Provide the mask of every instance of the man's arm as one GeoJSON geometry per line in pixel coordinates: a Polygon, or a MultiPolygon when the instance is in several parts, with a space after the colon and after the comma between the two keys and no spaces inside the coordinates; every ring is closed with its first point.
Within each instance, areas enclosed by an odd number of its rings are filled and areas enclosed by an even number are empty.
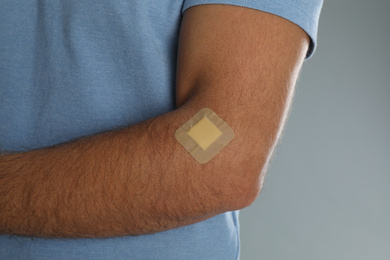
{"type": "Polygon", "coordinates": [[[223,212],[240,209],[250,204],[258,195],[267,163],[280,133],[288,109],[296,79],[308,47],[308,37],[299,27],[279,17],[245,8],[217,5],[205,5],[187,9],[183,19],[179,45],[177,87],[177,110],[124,129],[100,134],[58,146],[21,153],[0,156],[0,233],[34,236],[61,237],[105,237],[142,234],[158,232],[202,221],[223,212]],[[235,139],[207,164],[201,165],[175,140],[174,133],[184,123],[204,107],[210,107],[235,130],[235,139]]]}

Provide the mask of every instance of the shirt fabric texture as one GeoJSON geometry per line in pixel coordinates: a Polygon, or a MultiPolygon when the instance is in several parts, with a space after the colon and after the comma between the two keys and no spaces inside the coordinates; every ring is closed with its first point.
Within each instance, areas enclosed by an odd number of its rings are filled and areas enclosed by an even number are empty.
{"type": "MultiPolygon", "coordinates": [[[[102,0],[32,0],[26,1],[0,0],[0,151],[24,151],[53,145],[84,136],[137,123],[175,109],[175,78],[177,45],[182,13],[190,7],[205,4],[224,4],[241,6],[260,10],[278,15],[295,23],[307,32],[312,41],[308,55],[312,54],[316,44],[318,21],[322,0],[168,0],[161,1],[143,0],[120,0],[116,1],[102,0]]],[[[228,212],[199,223],[151,235],[102,239],[53,239],[31,238],[8,235],[0,235],[0,259],[187,259],[224,259],[239,259],[239,235],[238,212],[228,212]]]]}

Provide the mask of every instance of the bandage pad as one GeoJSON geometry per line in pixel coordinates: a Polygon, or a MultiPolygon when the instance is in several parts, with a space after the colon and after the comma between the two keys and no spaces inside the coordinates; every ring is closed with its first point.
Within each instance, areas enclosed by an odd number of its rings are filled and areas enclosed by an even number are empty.
{"type": "Polygon", "coordinates": [[[208,162],[221,151],[224,147],[230,143],[234,136],[234,131],[225,121],[209,108],[205,108],[201,110],[193,117],[179,128],[175,133],[175,137],[179,142],[200,164],[204,164],[208,162]]]}

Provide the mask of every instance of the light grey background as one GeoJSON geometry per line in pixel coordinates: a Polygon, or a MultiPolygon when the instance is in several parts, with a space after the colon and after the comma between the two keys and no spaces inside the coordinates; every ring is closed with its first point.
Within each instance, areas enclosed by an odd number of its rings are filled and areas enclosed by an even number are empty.
{"type": "Polygon", "coordinates": [[[390,259],[390,49],[390,0],[325,0],[320,22],[318,48],[313,58],[305,63],[297,87],[295,99],[284,134],[271,163],[261,195],[253,205],[241,212],[241,260],[277,259],[356,260],[390,259]]]}

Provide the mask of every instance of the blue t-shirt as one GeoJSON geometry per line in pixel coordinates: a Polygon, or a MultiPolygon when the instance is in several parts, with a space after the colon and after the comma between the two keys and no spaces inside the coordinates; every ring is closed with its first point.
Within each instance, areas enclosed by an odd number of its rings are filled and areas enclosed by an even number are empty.
{"type": "MultiPolygon", "coordinates": [[[[176,54],[182,13],[191,6],[203,4],[229,4],[258,9],[284,17],[302,27],[309,35],[312,41],[308,56],[314,51],[318,21],[322,0],[167,0],[162,1],[142,0],[32,0],[26,1],[0,0],[0,151],[22,151],[49,146],[84,136],[136,123],[175,109],[175,86],[176,54]]],[[[238,259],[239,251],[238,212],[228,212],[200,223],[150,235],[104,239],[52,239],[30,238],[7,235],[0,236],[0,259],[196,259],[238,259]]]]}

